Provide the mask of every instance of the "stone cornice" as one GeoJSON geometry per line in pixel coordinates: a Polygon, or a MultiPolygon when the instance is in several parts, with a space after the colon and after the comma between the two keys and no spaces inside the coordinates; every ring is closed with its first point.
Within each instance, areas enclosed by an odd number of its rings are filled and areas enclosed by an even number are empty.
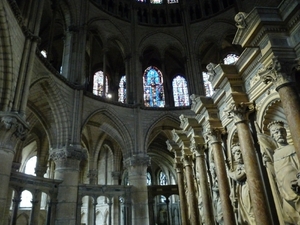
{"type": "Polygon", "coordinates": [[[11,174],[10,181],[10,185],[14,188],[21,188],[24,190],[26,189],[32,191],[37,190],[37,189],[42,191],[51,195],[55,194],[58,192],[58,188],[59,184],[63,181],[51,179],[38,177],[18,172],[12,172],[11,174]]]}

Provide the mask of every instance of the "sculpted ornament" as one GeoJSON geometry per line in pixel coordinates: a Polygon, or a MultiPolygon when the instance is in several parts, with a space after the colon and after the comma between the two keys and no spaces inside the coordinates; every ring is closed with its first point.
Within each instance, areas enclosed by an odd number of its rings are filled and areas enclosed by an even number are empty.
{"type": "Polygon", "coordinates": [[[234,18],[234,19],[236,23],[236,27],[242,29],[246,28],[247,24],[246,25],[245,19],[247,14],[243,12],[239,12],[234,18]]]}
{"type": "Polygon", "coordinates": [[[216,222],[220,225],[223,225],[224,223],[223,217],[223,213],[219,191],[218,181],[217,176],[215,170],[215,165],[214,163],[210,163],[210,171],[212,180],[212,184],[211,186],[212,190],[213,206],[214,213],[216,222]]]}
{"type": "Polygon", "coordinates": [[[15,137],[20,139],[23,140],[24,140],[26,135],[28,131],[28,129],[25,125],[27,124],[23,124],[23,122],[19,121],[21,120],[16,117],[18,116],[12,116],[6,115],[1,117],[1,122],[6,130],[10,131],[15,137]]]}
{"type": "Polygon", "coordinates": [[[287,134],[283,121],[273,121],[267,126],[270,131],[270,136],[261,133],[257,125],[259,143],[261,147],[264,165],[266,166],[270,182],[275,203],[277,207],[278,214],[280,214],[286,224],[290,225],[295,224],[300,225],[300,187],[297,180],[297,176],[299,172],[300,164],[293,145],[288,144],[287,139],[287,134]]]}
{"type": "Polygon", "coordinates": [[[249,191],[249,187],[247,182],[247,178],[245,170],[244,163],[240,147],[238,143],[232,145],[231,150],[231,154],[232,154],[230,162],[230,168],[227,173],[232,180],[232,185],[230,197],[232,202],[233,207],[237,215],[238,224],[244,225],[252,225],[256,224],[253,212],[253,209],[249,191]]]}
{"type": "Polygon", "coordinates": [[[223,128],[208,128],[206,131],[206,139],[211,143],[209,144],[217,143],[221,143],[221,135],[225,132],[223,128]]]}
{"type": "Polygon", "coordinates": [[[252,102],[241,102],[240,104],[232,103],[228,105],[224,112],[227,116],[228,118],[233,119],[234,119],[235,123],[239,123],[248,120],[248,115],[253,112],[255,108],[252,102]]]}
{"type": "Polygon", "coordinates": [[[80,161],[86,159],[87,157],[87,151],[80,146],[71,145],[71,143],[67,148],[57,149],[52,149],[50,152],[50,158],[54,160],[54,161],[58,160],[71,159],[75,159],[80,161]]]}
{"type": "Polygon", "coordinates": [[[299,61],[298,61],[296,66],[295,63],[289,62],[287,62],[280,60],[276,57],[272,58],[272,62],[269,66],[260,68],[258,72],[258,76],[259,75],[261,80],[266,84],[270,83],[268,82],[273,82],[276,87],[292,82],[292,78],[291,75],[294,69],[298,70],[299,65],[299,61]]]}

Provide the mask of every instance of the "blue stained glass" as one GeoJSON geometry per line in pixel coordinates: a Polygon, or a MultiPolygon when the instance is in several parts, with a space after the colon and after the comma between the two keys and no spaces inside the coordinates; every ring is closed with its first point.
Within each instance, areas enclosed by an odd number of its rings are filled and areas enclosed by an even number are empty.
{"type": "Polygon", "coordinates": [[[164,107],[165,103],[164,95],[163,82],[162,75],[160,71],[156,68],[154,67],[150,67],[145,70],[144,77],[144,102],[145,106],[150,107],[164,107]]]}

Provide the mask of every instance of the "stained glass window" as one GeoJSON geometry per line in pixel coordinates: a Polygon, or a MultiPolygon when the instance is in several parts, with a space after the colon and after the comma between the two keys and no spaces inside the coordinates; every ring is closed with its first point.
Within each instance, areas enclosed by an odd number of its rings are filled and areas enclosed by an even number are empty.
{"type": "Polygon", "coordinates": [[[108,95],[108,80],[106,76],[105,78],[106,82],[105,83],[105,90],[104,87],[104,76],[103,71],[99,71],[94,74],[93,87],[93,94],[98,95],[96,96],[100,96],[107,97],[108,95]],[[105,96],[103,96],[103,92],[105,91],[105,96]]]}
{"type": "Polygon", "coordinates": [[[238,59],[240,57],[235,54],[228,54],[224,59],[224,64],[229,65],[230,64],[234,64],[238,59]]]}
{"type": "Polygon", "coordinates": [[[177,3],[178,3],[178,0],[168,0],[168,4],[177,3]]]}
{"type": "Polygon", "coordinates": [[[208,73],[204,72],[202,73],[203,77],[205,91],[205,95],[209,97],[212,96],[213,92],[214,92],[212,86],[211,82],[209,81],[209,77],[208,73]]]}
{"type": "Polygon", "coordinates": [[[147,172],[147,186],[150,186],[152,183],[151,175],[150,172],[147,172]]]}
{"type": "Polygon", "coordinates": [[[187,86],[187,82],[185,78],[179,75],[178,75],[173,79],[172,83],[174,100],[175,106],[188,106],[189,104],[189,95],[187,86]]]}
{"type": "Polygon", "coordinates": [[[118,96],[118,101],[124,103],[126,102],[126,77],[125,75],[121,77],[119,85],[118,96]]]}
{"type": "Polygon", "coordinates": [[[144,81],[144,105],[148,107],[164,107],[165,103],[164,91],[163,84],[163,80],[162,73],[155,67],[150,66],[146,70],[145,69],[143,83],[144,81]]]}
{"type": "Polygon", "coordinates": [[[167,180],[166,176],[164,172],[160,171],[159,176],[159,181],[160,185],[167,185],[167,180]]]}
{"type": "Polygon", "coordinates": [[[163,2],[163,0],[150,0],[150,3],[153,4],[162,4],[163,2]]]}

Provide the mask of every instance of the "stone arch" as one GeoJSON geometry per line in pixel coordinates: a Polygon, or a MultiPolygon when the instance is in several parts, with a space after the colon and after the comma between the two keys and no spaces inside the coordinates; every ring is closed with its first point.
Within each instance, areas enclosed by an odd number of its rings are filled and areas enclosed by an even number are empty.
{"type": "MultiPolygon", "coordinates": [[[[277,92],[274,91],[274,92],[269,95],[262,103],[259,107],[259,110],[257,114],[257,121],[258,125],[261,130],[261,132],[266,134],[269,135],[269,131],[267,127],[270,122],[275,121],[280,121],[284,122],[285,125],[287,125],[287,122],[283,107],[282,106],[281,101],[277,92]]],[[[288,127],[287,128],[287,139],[290,144],[292,141],[290,131],[288,127]]]]}
{"type": "MultiPolygon", "coordinates": [[[[88,125],[89,121],[91,121],[93,117],[97,117],[98,121],[104,121],[104,122],[94,125],[99,125],[99,129],[106,134],[110,135],[110,136],[116,140],[121,148],[122,149],[126,150],[125,149],[129,150],[133,149],[133,141],[131,137],[130,133],[126,127],[126,126],[116,115],[112,110],[108,109],[100,109],[91,113],[85,119],[81,127],[82,132],[87,124],[88,125]]],[[[125,154],[125,152],[122,153],[125,154]]]]}
{"type": "Polygon", "coordinates": [[[31,87],[28,105],[31,111],[38,119],[40,121],[48,136],[50,146],[53,148],[59,148],[67,144],[68,133],[69,125],[69,121],[66,110],[65,103],[62,99],[63,95],[59,88],[53,79],[49,77],[48,79],[43,78],[35,82],[31,87]],[[36,99],[34,95],[37,91],[44,94],[39,95],[40,97],[36,99]],[[55,126],[49,126],[49,124],[55,124],[55,126]]]}
{"type": "Polygon", "coordinates": [[[162,132],[166,135],[168,139],[172,139],[172,136],[171,131],[175,128],[179,129],[179,126],[180,124],[178,116],[167,114],[160,116],[147,130],[145,135],[144,144],[144,149],[148,149],[148,148],[150,144],[157,135],[161,132],[162,132]]]}

